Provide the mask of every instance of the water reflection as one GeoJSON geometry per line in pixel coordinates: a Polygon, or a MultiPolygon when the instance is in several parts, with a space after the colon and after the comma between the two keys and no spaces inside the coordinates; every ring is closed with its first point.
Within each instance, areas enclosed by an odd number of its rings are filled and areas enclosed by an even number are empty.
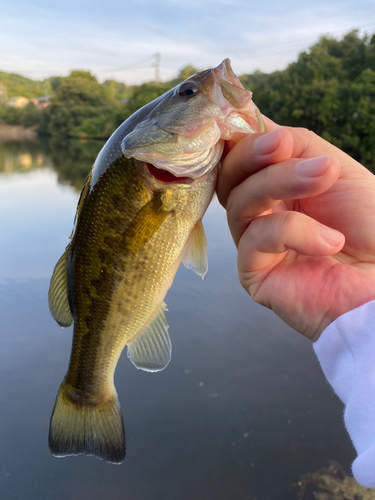
{"type": "Polygon", "coordinates": [[[52,168],[52,164],[51,159],[43,145],[48,143],[30,141],[25,143],[13,142],[4,143],[0,145],[0,172],[7,174],[11,174],[17,172],[21,172],[44,167],[52,168]]]}
{"type": "Polygon", "coordinates": [[[48,168],[52,169],[58,173],[58,180],[62,183],[67,183],[80,191],[84,181],[100,150],[105,143],[101,141],[62,140],[53,138],[49,140],[45,140],[21,142],[8,142],[0,144],[0,172],[7,174],[11,174],[17,172],[23,172],[43,168],[48,168]]]}
{"type": "Polygon", "coordinates": [[[70,353],[71,329],[61,330],[50,316],[47,305],[48,284],[53,268],[68,242],[80,188],[102,144],[69,142],[65,144],[42,142],[0,145],[0,402],[0,497],[9,500],[65,500],[69,499],[112,500],[202,500],[297,499],[288,486],[307,471],[315,471],[328,459],[334,459],[348,469],[354,453],[342,422],[342,405],[333,395],[324,378],[307,340],[295,334],[270,312],[251,302],[236,280],[236,252],[227,228],[224,212],[215,200],[203,220],[209,244],[209,271],[203,281],[186,268],[181,267],[166,301],[173,349],[172,361],[166,370],[156,375],[137,371],[123,355],[119,362],[115,379],[126,427],[128,451],[125,463],[118,467],[108,465],[94,458],[81,456],[57,460],[50,456],[47,443],[49,421],[57,389],[66,371],[70,353]]]}
{"type": "Polygon", "coordinates": [[[54,138],[49,141],[49,146],[53,165],[58,174],[60,182],[67,182],[80,191],[84,181],[100,150],[105,143],[100,141],[61,140],[54,138]]]}

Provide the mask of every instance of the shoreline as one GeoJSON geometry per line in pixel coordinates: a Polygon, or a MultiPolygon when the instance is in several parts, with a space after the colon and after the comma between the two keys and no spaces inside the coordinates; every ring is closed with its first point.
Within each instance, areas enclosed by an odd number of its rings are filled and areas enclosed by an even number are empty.
{"type": "Polygon", "coordinates": [[[11,125],[3,123],[0,123],[0,142],[15,141],[20,142],[26,140],[33,140],[37,139],[38,135],[37,131],[33,127],[27,128],[20,125],[11,125]]]}

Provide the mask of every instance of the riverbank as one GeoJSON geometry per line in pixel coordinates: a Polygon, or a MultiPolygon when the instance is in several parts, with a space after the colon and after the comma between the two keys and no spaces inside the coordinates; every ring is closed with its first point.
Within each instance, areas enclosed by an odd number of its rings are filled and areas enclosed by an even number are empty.
{"type": "Polygon", "coordinates": [[[11,125],[3,123],[0,123],[0,142],[15,141],[34,140],[39,136],[34,128],[25,128],[19,125],[11,125]]]}

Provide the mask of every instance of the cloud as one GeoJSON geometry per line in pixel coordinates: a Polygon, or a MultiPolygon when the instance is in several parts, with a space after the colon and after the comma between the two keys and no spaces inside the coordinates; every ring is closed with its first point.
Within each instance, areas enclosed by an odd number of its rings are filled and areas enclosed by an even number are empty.
{"type": "MultiPolygon", "coordinates": [[[[67,75],[72,68],[90,69],[101,79],[113,77],[129,84],[154,79],[153,54],[161,52],[161,74],[163,79],[173,78],[179,69],[188,64],[201,68],[217,65],[224,57],[230,57],[237,73],[251,72],[257,69],[267,72],[282,68],[297,57],[298,53],[315,43],[321,34],[329,32],[340,35],[354,27],[367,25],[372,0],[356,1],[317,0],[312,6],[309,0],[286,0],[282,3],[271,0],[266,5],[261,2],[251,3],[246,0],[214,0],[182,2],[178,0],[143,0],[123,2],[112,0],[98,4],[84,0],[79,2],[51,3],[45,0],[36,0],[36,4],[9,3],[0,12],[0,44],[2,48],[1,69],[19,73],[35,78],[42,78],[55,74],[67,75]]],[[[368,28],[375,30],[375,23],[368,28]]]]}

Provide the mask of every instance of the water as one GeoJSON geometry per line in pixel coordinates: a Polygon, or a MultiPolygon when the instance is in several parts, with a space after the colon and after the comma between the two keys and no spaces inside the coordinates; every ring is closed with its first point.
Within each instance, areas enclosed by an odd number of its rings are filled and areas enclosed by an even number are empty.
{"type": "Polygon", "coordinates": [[[57,459],[50,455],[47,444],[49,421],[57,390],[67,368],[70,351],[72,329],[61,330],[49,314],[47,303],[49,280],[54,266],[68,242],[80,188],[101,143],[55,142],[0,145],[0,381],[0,498],[8,500],[228,500],[291,500],[296,498],[288,486],[306,471],[314,471],[329,459],[335,460],[348,469],[355,455],[343,425],[342,406],[324,379],[310,343],[285,325],[269,311],[253,303],[238,283],[236,269],[236,252],[227,228],[224,210],[214,200],[205,217],[204,224],[209,244],[209,271],[204,281],[182,266],[166,299],[173,350],[172,361],[165,371],[153,375],[136,370],[123,354],[116,370],[115,381],[124,416],[127,439],[127,458],[121,466],[110,465],[91,457],[82,456],[57,459]]]}

